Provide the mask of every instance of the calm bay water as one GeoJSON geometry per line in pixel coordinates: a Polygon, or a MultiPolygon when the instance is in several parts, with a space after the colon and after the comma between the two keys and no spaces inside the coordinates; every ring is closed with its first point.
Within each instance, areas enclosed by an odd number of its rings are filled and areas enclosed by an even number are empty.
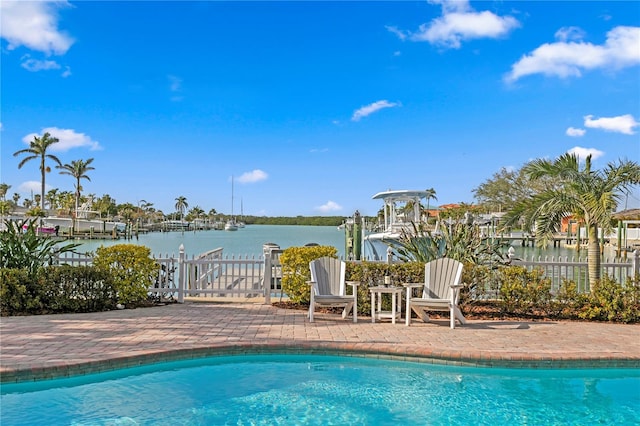
{"type": "Polygon", "coordinates": [[[171,254],[178,254],[180,245],[184,245],[185,253],[189,256],[196,255],[211,250],[222,247],[224,255],[245,256],[262,256],[263,244],[268,243],[273,243],[278,245],[283,249],[294,246],[303,246],[310,243],[333,246],[337,248],[339,256],[343,256],[345,251],[345,239],[344,230],[340,230],[333,226],[260,225],[249,225],[234,232],[209,230],[205,231],[189,231],[155,232],[139,235],[139,238],[112,240],[75,240],[83,245],[76,250],[83,252],[94,251],[101,246],[110,246],[116,244],[132,244],[143,245],[150,248],[152,254],[158,255],[171,254]]]}
{"type": "MultiPolygon", "coordinates": [[[[333,226],[260,225],[250,225],[235,232],[223,231],[189,231],[155,232],[139,235],[139,238],[112,240],[75,240],[83,245],[77,249],[82,252],[95,251],[98,247],[124,243],[143,245],[149,247],[152,254],[158,255],[173,254],[178,255],[180,244],[184,245],[185,253],[189,256],[196,255],[211,250],[222,247],[225,255],[244,256],[261,256],[264,243],[273,243],[278,245],[283,249],[294,246],[303,246],[310,243],[333,246],[337,248],[339,256],[344,256],[345,250],[345,231],[333,226]]],[[[578,257],[586,258],[587,253],[586,248],[579,251],[572,248],[562,247],[542,249],[538,247],[523,246],[517,241],[513,246],[515,250],[515,256],[519,258],[530,258],[531,256],[578,257]]],[[[604,256],[610,258],[614,257],[613,249],[606,247],[604,256]]]]}

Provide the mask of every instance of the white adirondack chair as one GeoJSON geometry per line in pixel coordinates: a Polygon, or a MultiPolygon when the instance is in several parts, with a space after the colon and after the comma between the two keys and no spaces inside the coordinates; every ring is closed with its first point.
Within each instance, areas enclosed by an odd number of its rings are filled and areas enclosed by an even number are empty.
{"type": "Polygon", "coordinates": [[[317,306],[332,307],[344,307],[341,317],[346,318],[351,310],[353,311],[353,322],[357,322],[357,287],[360,282],[350,281],[345,281],[345,275],[346,263],[337,259],[329,257],[323,257],[310,262],[311,281],[308,281],[311,287],[309,314],[310,323],[314,321],[314,312],[317,306]],[[352,285],[352,295],[346,295],[346,284],[352,285]]]}
{"type": "Polygon", "coordinates": [[[430,321],[426,311],[450,311],[450,327],[455,329],[455,320],[459,320],[461,324],[465,324],[466,320],[458,306],[461,285],[460,283],[463,266],[462,262],[447,258],[440,258],[425,264],[425,283],[406,283],[406,325],[409,326],[411,322],[411,315],[412,309],[425,322],[430,321]],[[420,297],[413,297],[413,288],[424,288],[420,297]]]}

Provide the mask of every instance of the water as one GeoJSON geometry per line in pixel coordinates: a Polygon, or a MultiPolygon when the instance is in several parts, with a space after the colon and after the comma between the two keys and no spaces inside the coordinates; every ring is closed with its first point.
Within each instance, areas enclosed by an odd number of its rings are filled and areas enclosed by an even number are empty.
{"type": "Polygon", "coordinates": [[[263,252],[263,243],[275,243],[283,249],[293,246],[303,246],[310,243],[333,246],[338,250],[338,255],[343,256],[345,249],[345,241],[344,230],[340,230],[333,226],[260,225],[249,225],[234,232],[213,230],[182,232],[178,231],[166,232],[154,232],[146,234],[140,234],[138,239],[102,240],[76,240],[75,242],[83,244],[77,250],[82,252],[93,251],[102,245],[107,246],[126,243],[143,245],[150,248],[152,254],[160,255],[169,254],[178,254],[180,245],[184,245],[185,253],[190,256],[199,254],[222,246],[224,255],[247,256],[260,256],[263,252]]]}
{"type": "Polygon", "coordinates": [[[480,425],[539,425],[640,424],[640,370],[537,370],[458,367],[346,357],[291,355],[257,355],[210,358],[159,364],[88,376],[3,386],[1,398],[1,422],[3,426],[28,425],[308,425],[342,424],[347,425],[480,425]]]}
{"type": "MultiPolygon", "coordinates": [[[[188,256],[196,255],[222,246],[226,255],[259,257],[262,253],[264,243],[275,243],[283,249],[293,246],[302,246],[309,243],[314,243],[336,247],[339,256],[344,256],[345,250],[345,231],[333,226],[262,225],[250,225],[235,232],[221,231],[154,232],[146,234],[140,234],[139,238],[112,240],[74,240],[82,245],[77,250],[82,252],[95,251],[98,247],[126,243],[142,245],[149,247],[152,254],[158,255],[177,254],[182,243],[188,256]]],[[[585,249],[578,251],[572,248],[560,247],[556,248],[550,247],[544,250],[537,247],[523,247],[518,243],[514,243],[515,256],[519,258],[538,256],[586,257],[587,253],[585,249]]],[[[614,258],[613,249],[606,248],[604,257],[614,258]]],[[[381,253],[386,253],[386,246],[382,246],[381,253]]]]}

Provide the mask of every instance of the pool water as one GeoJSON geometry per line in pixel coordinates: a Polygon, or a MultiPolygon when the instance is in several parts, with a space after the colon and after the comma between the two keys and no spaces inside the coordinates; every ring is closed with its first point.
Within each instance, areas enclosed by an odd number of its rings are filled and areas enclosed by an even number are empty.
{"type": "Polygon", "coordinates": [[[543,425],[640,424],[640,369],[544,370],[459,367],[352,357],[292,355],[256,355],[215,357],[150,365],[100,374],[45,381],[2,385],[0,399],[0,422],[1,426],[24,425],[363,425],[543,425]]]}

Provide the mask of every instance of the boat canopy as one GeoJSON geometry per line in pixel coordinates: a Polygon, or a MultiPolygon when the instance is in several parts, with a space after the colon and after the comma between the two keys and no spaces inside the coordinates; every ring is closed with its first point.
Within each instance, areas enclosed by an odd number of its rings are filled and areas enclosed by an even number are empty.
{"type": "Polygon", "coordinates": [[[430,194],[426,191],[422,190],[390,190],[386,191],[380,192],[374,195],[371,199],[380,199],[387,200],[391,202],[396,201],[404,201],[419,200],[426,197],[430,194]]]}

